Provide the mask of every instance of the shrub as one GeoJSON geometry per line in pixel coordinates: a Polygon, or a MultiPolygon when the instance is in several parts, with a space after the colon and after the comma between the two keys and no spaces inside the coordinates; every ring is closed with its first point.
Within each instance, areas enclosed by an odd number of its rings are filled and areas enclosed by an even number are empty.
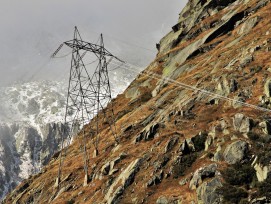
{"type": "Polygon", "coordinates": [[[260,181],[257,185],[258,190],[257,193],[258,191],[258,196],[260,197],[265,196],[269,198],[271,198],[271,173],[269,173],[267,179],[265,181],[261,182],[260,181]]]}
{"type": "Polygon", "coordinates": [[[185,171],[190,167],[191,167],[193,163],[194,163],[197,158],[197,153],[195,153],[191,154],[185,155],[178,159],[173,166],[172,172],[173,176],[173,178],[177,178],[181,176],[184,176],[185,171]]]}
{"type": "Polygon", "coordinates": [[[196,153],[197,152],[201,151],[205,149],[205,143],[207,136],[207,134],[206,133],[202,133],[202,134],[196,136],[192,138],[192,141],[194,145],[195,149],[196,153]]]}
{"type": "Polygon", "coordinates": [[[221,172],[224,179],[228,184],[233,185],[238,185],[240,186],[246,184],[250,184],[255,176],[256,176],[256,172],[254,168],[249,164],[243,164],[237,163],[227,168],[221,172]]]}
{"type": "Polygon", "coordinates": [[[218,193],[223,196],[225,202],[224,203],[232,204],[237,203],[235,204],[240,204],[245,202],[247,197],[248,197],[248,194],[244,189],[236,187],[227,184],[223,184],[225,185],[217,189],[217,193],[218,193]]]}
{"type": "Polygon", "coordinates": [[[264,147],[258,155],[259,159],[259,163],[265,166],[268,165],[271,161],[271,147],[264,147]]]}
{"type": "Polygon", "coordinates": [[[255,141],[256,141],[261,137],[259,135],[253,132],[248,132],[248,134],[247,134],[250,140],[255,141]]]}

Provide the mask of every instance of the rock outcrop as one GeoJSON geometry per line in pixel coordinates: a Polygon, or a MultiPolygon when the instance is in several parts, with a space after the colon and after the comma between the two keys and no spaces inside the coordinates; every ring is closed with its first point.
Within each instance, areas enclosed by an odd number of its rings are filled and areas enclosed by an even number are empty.
{"type": "Polygon", "coordinates": [[[228,164],[234,164],[240,162],[247,156],[248,150],[248,143],[244,141],[236,141],[226,147],[226,148],[223,155],[225,160],[228,164]]]}

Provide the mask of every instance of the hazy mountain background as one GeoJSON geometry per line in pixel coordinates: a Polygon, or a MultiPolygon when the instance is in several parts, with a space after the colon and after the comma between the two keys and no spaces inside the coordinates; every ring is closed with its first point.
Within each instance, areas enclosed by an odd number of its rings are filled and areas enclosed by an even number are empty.
{"type": "MultiPolygon", "coordinates": [[[[185,5],[187,1],[173,0],[169,1],[163,0],[134,1],[128,0],[97,0],[93,1],[81,0],[50,0],[46,1],[36,0],[9,0],[11,1],[0,0],[0,23],[1,27],[0,38],[1,47],[0,54],[0,86],[12,84],[16,81],[21,81],[25,82],[40,79],[58,80],[67,77],[69,66],[69,57],[53,61],[48,58],[62,42],[72,39],[74,26],[77,25],[82,36],[86,41],[96,42],[100,33],[104,34],[106,46],[111,52],[123,59],[142,66],[147,65],[156,54],[155,43],[159,41],[171,28],[173,22],[178,18],[178,14],[181,8],[185,5]]],[[[63,51],[61,54],[67,54],[63,51]]]]}

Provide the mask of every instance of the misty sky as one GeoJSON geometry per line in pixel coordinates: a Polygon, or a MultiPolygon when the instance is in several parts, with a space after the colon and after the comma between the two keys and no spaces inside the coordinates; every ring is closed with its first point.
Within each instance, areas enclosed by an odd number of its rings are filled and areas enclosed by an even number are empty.
{"type": "Polygon", "coordinates": [[[79,29],[80,33],[85,41],[95,42],[98,38],[98,33],[103,33],[105,38],[105,45],[112,53],[127,61],[143,66],[147,65],[154,57],[156,53],[155,45],[164,35],[170,31],[172,26],[177,22],[178,15],[188,0],[0,0],[0,23],[1,27],[0,38],[1,47],[0,56],[0,85],[4,85],[19,81],[37,80],[42,78],[46,79],[59,80],[61,76],[65,77],[68,72],[70,58],[58,59],[50,60],[49,57],[57,48],[62,42],[72,39],[73,31],[75,24],[79,29]],[[142,49],[138,47],[143,47],[148,49],[142,49]]]}

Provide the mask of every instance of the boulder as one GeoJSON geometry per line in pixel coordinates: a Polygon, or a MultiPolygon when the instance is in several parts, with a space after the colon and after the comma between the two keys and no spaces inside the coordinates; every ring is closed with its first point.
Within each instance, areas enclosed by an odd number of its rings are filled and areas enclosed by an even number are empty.
{"type": "Polygon", "coordinates": [[[264,133],[264,134],[271,135],[271,125],[269,121],[263,121],[265,122],[261,122],[259,125],[262,129],[264,133]]]}
{"type": "Polygon", "coordinates": [[[147,186],[148,187],[155,185],[158,185],[160,182],[161,184],[161,182],[163,178],[163,172],[161,169],[160,173],[159,173],[156,175],[155,175],[148,181],[147,186]]]}
{"type": "Polygon", "coordinates": [[[244,22],[244,23],[238,31],[238,35],[239,33],[240,35],[249,33],[258,23],[260,20],[261,19],[257,16],[256,16],[252,18],[251,18],[244,22]]]}
{"type": "Polygon", "coordinates": [[[264,91],[265,95],[269,98],[271,97],[271,79],[267,79],[265,84],[264,87],[264,91]]]}
{"type": "Polygon", "coordinates": [[[167,143],[165,147],[165,151],[164,152],[166,153],[172,150],[178,141],[178,138],[176,137],[174,137],[170,139],[167,143]]]}
{"type": "Polygon", "coordinates": [[[144,139],[146,141],[152,140],[158,133],[158,132],[160,125],[161,124],[157,123],[155,124],[151,124],[146,127],[140,134],[136,136],[135,141],[135,143],[137,143],[144,139]]]}
{"type": "Polygon", "coordinates": [[[268,200],[268,198],[264,196],[265,197],[257,198],[253,199],[251,202],[251,204],[267,204],[271,203],[271,199],[269,198],[268,200]]]}
{"type": "Polygon", "coordinates": [[[222,161],[223,159],[223,154],[221,149],[222,149],[220,145],[217,147],[217,148],[213,158],[213,161],[218,162],[222,161]]]}
{"type": "Polygon", "coordinates": [[[179,181],[179,185],[183,186],[187,184],[189,182],[190,178],[183,178],[183,179],[179,181]]]}
{"type": "Polygon", "coordinates": [[[108,190],[105,196],[105,202],[109,204],[116,203],[119,198],[127,187],[133,183],[134,179],[135,176],[139,169],[142,159],[137,159],[129,164],[125,170],[120,173],[120,174],[115,180],[108,190]]]}
{"type": "Polygon", "coordinates": [[[222,196],[217,193],[216,191],[219,187],[223,186],[222,185],[221,181],[217,178],[213,178],[211,181],[205,182],[199,186],[197,190],[198,204],[215,204],[222,203],[222,196]]]}
{"type": "Polygon", "coordinates": [[[118,163],[127,156],[125,153],[121,153],[120,155],[111,161],[107,162],[103,165],[101,169],[101,173],[104,175],[109,175],[107,174],[111,175],[118,171],[118,169],[114,169],[115,165],[118,163]]]}
{"type": "Polygon", "coordinates": [[[200,168],[197,170],[195,172],[190,182],[189,187],[191,189],[196,189],[202,182],[205,178],[210,178],[215,176],[217,169],[217,164],[214,163],[207,166],[200,168]]]}
{"type": "Polygon", "coordinates": [[[164,196],[161,196],[157,199],[156,204],[168,204],[169,203],[168,199],[164,196]]]}
{"type": "Polygon", "coordinates": [[[234,116],[233,121],[234,130],[238,131],[242,133],[248,133],[250,131],[251,127],[251,122],[249,118],[244,116],[243,114],[239,113],[238,113],[234,116]]]}
{"type": "Polygon", "coordinates": [[[256,171],[256,175],[259,182],[261,182],[267,179],[268,175],[271,171],[271,166],[263,166],[260,164],[256,164],[255,163],[254,168],[256,171]]]}
{"type": "Polygon", "coordinates": [[[228,164],[234,164],[243,160],[245,157],[248,151],[249,146],[247,142],[239,140],[240,141],[236,141],[227,146],[224,152],[223,156],[225,160],[228,164]]]}

